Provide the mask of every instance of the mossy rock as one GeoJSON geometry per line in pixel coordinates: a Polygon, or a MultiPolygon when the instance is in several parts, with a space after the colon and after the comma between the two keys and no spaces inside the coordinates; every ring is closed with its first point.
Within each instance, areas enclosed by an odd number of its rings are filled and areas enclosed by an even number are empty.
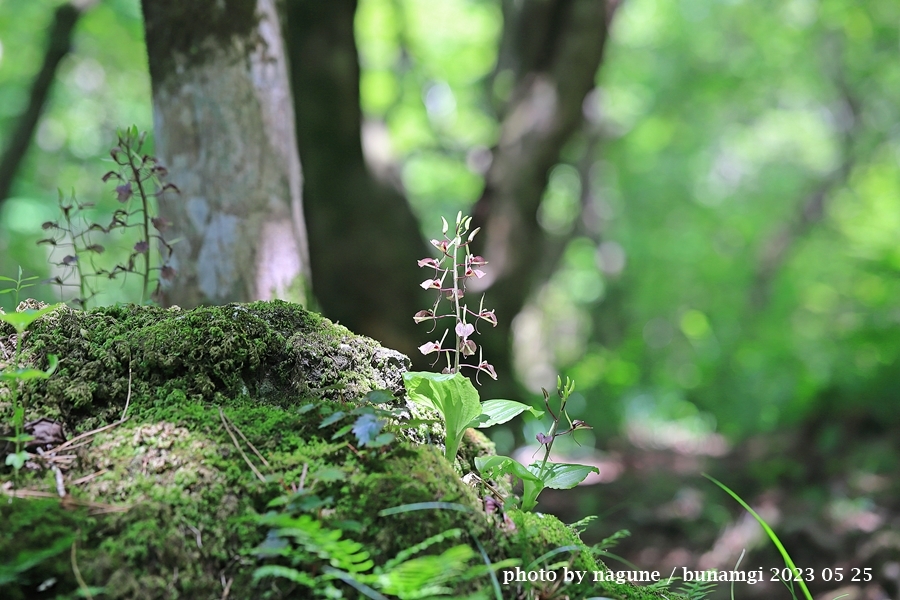
{"type": "MultiPolygon", "coordinates": [[[[410,428],[387,425],[397,438],[381,447],[363,448],[351,434],[337,435],[350,420],[332,416],[365,405],[367,393],[386,389],[394,400],[381,406],[423,417],[405,400],[401,378],[409,359],[293,304],[278,301],[183,310],[125,305],[82,312],[62,307],[37,320],[23,337],[21,362],[44,369],[51,354],[59,357],[59,369],[50,379],[23,383],[17,398],[27,406],[26,420],[47,419],[62,425],[69,439],[85,436],[61,452],[42,448],[49,458],[34,458],[20,472],[0,471],[0,485],[6,496],[0,502],[0,595],[4,600],[84,597],[85,585],[94,597],[147,599],[312,598],[310,589],[281,580],[252,580],[268,530],[258,522],[271,500],[301,491],[329,500],[313,512],[321,523],[360,543],[376,564],[382,564],[401,551],[454,528],[462,528],[469,543],[480,546],[492,562],[518,558],[523,568],[553,549],[570,545],[571,568],[591,572],[603,570],[572,530],[550,515],[486,512],[479,491],[464,483],[457,468],[467,469],[476,455],[492,452],[492,445],[476,431],[466,435],[456,467],[441,456],[442,430],[433,424],[410,428]],[[417,503],[436,508],[383,516],[380,510],[417,503]],[[62,475],[67,497],[58,498],[54,465],[62,475]]],[[[586,583],[561,588],[559,597],[657,598],[663,596],[629,584],[586,583]]],[[[494,598],[488,576],[458,584],[457,596],[494,598]]],[[[0,431],[12,418],[10,387],[0,387],[0,431]]],[[[14,330],[0,327],[0,360],[15,353],[14,330]]],[[[521,597],[531,586],[511,584],[502,588],[503,597],[521,597]]],[[[314,573],[328,564],[313,556],[302,566],[314,573]]],[[[427,549],[437,553],[453,545],[448,540],[427,549]]],[[[344,597],[355,597],[356,591],[345,585],[344,597]]]]}

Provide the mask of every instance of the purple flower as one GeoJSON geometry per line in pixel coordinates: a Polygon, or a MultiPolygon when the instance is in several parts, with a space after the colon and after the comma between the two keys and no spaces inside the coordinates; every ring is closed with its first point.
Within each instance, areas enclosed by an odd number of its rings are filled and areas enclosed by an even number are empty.
{"type": "Polygon", "coordinates": [[[161,233],[172,223],[161,217],[153,217],[151,221],[155,229],[161,233]]]}
{"type": "Polygon", "coordinates": [[[442,349],[438,342],[428,342],[418,347],[420,351],[423,355],[427,355],[433,352],[438,352],[442,349]]]}
{"type": "Polygon", "coordinates": [[[549,435],[539,432],[536,436],[537,441],[541,444],[545,445],[551,442],[553,438],[549,435]]]}
{"type": "Polygon", "coordinates": [[[480,364],[476,367],[480,371],[486,372],[492,379],[497,380],[497,374],[493,366],[486,361],[482,360],[480,364]]]}
{"type": "Polygon", "coordinates": [[[117,186],[115,189],[117,196],[117,200],[121,203],[127,202],[131,198],[132,194],[132,187],[130,182],[122,185],[117,186]]]}
{"type": "Polygon", "coordinates": [[[455,332],[460,338],[465,339],[469,337],[474,331],[474,325],[465,323],[458,322],[455,328],[455,332]]]}
{"type": "Polygon", "coordinates": [[[437,260],[433,258],[426,258],[420,259],[417,263],[419,267],[432,267],[436,269],[439,268],[439,264],[437,260]]]}
{"type": "Polygon", "coordinates": [[[414,316],[414,322],[418,324],[419,323],[425,321],[434,319],[435,317],[433,312],[429,310],[419,310],[414,316]]]}
{"type": "Polygon", "coordinates": [[[478,314],[478,318],[483,319],[489,322],[492,326],[496,327],[498,323],[497,318],[495,314],[493,309],[491,310],[483,310],[478,314]]]}

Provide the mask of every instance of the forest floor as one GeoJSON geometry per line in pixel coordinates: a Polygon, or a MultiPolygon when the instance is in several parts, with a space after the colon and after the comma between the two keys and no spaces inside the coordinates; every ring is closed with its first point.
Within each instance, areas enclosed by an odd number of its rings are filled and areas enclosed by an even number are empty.
{"type": "MultiPolygon", "coordinates": [[[[792,591],[774,577],[786,565],[757,522],[723,491],[701,475],[706,472],[730,487],[763,517],[780,538],[816,600],[888,600],[900,598],[900,466],[896,449],[900,446],[900,432],[868,429],[849,423],[810,427],[789,433],[759,435],[730,448],[720,439],[709,439],[703,444],[674,444],[674,448],[651,447],[645,435],[624,436],[611,441],[599,459],[603,482],[562,492],[549,490],[542,495],[540,509],[558,515],[563,522],[572,522],[590,513],[600,517],[582,537],[593,544],[624,528],[632,534],[609,551],[638,566],[681,577],[685,570],[756,571],[760,583],[734,583],[733,599],[805,598],[799,587],[792,591]]],[[[731,583],[720,583],[710,599],[731,598],[731,583]]]]}

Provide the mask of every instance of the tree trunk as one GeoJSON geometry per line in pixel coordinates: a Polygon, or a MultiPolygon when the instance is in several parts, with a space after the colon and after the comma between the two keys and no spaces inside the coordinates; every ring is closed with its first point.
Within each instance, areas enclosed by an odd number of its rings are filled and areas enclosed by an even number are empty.
{"type": "Polygon", "coordinates": [[[375,338],[387,346],[397,349],[426,365],[416,347],[428,337],[425,328],[416,328],[412,316],[433,302],[418,286],[424,276],[415,261],[432,254],[420,235],[418,223],[402,193],[375,178],[365,162],[361,142],[362,118],[359,87],[360,67],[354,35],[355,0],[288,0],[288,36],[299,145],[305,171],[304,196],[312,255],[312,276],[317,298],[324,313],[354,331],[375,338]]]}
{"type": "Polygon", "coordinates": [[[160,214],[172,223],[169,239],[177,239],[172,265],[178,271],[173,285],[163,290],[163,303],[185,306],[278,298],[304,303],[309,292],[309,262],[301,195],[302,182],[285,48],[275,0],[142,0],[152,86],[157,156],[170,172],[170,179],[181,191],[160,199],[160,214]]]}

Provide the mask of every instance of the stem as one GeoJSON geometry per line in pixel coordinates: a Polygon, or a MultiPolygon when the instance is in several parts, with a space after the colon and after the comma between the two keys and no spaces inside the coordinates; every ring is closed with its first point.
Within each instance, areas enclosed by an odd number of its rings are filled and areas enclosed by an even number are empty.
{"type": "MultiPolygon", "coordinates": [[[[453,277],[453,298],[455,310],[456,322],[457,324],[461,323],[461,313],[458,290],[458,266],[457,262],[458,244],[461,238],[459,225],[457,225],[456,231],[456,235],[454,239],[452,255],[453,277]]],[[[455,338],[456,342],[454,364],[454,373],[460,372],[460,336],[456,331],[456,327],[454,327],[455,338]]]]}
{"type": "Polygon", "coordinates": [[[134,159],[135,153],[131,145],[130,138],[124,145],[128,154],[129,166],[131,170],[141,198],[143,218],[143,240],[147,242],[147,247],[143,255],[145,265],[143,275],[143,280],[140,305],[143,305],[149,285],[150,263],[150,255],[149,216],[147,208],[147,198],[140,173],[140,169],[136,167],[134,159]]]}
{"type": "MultiPolygon", "coordinates": [[[[77,239],[69,212],[72,210],[68,211],[63,211],[68,233],[72,240],[72,248],[75,259],[75,265],[79,286],[79,298],[81,301],[81,308],[87,310],[87,296],[85,292],[85,288],[86,284],[81,265],[81,254],[79,251],[77,239]]],[[[82,207],[78,204],[73,192],[72,203],[72,209],[76,208],[80,211],[82,207]]]]}
{"type": "MultiPolygon", "coordinates": [[[[549,458],[550,452],[556,436],[560,419],[565,412],[565,406],[567,401],[568,395],[567,393],[560,393],[561,403],[557,415],[554,416],[554,420],[548,433],[550,440],[545,446],[545,452],[542,460],[538,477],[542,478],[546,464],[549,458]]],[[[549,399],[548,401],[548,410],[549,408],[549,399]]]]}
{"type": "MultiPolygon", "coordinates": [[[[24,421],[24,409],[20,419],[19,415],[18,405],[18,393],[19,379],[14,379],[10,381],[10,389],[11,393],[14,419],[13,418],[16,441],[16,455],[22,451],[22,443],[21,438],[24,421]]],[[[18,370],[21,352],[21,346],[24,329],[17,328],[15,357],[14,360],[14,369],[18,370]]]]}

